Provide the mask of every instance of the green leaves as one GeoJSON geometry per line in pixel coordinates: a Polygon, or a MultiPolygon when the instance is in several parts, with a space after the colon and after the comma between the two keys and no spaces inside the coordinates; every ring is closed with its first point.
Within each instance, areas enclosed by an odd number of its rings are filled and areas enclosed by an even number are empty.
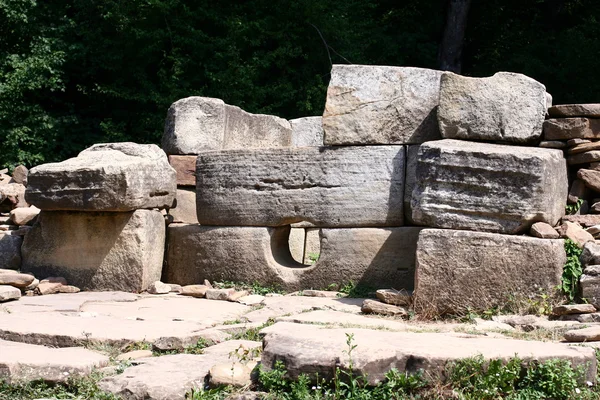
{"type": "Polygon", "coordinates": [[[578,293],[579,279],[583,272],[582,266],[579,260],[582,251],[575,242],[570,239],[565,239],[564,243],[567,260],[563,268],[562,281],[562,290],[570,302],[574,301],[578,293]]]}

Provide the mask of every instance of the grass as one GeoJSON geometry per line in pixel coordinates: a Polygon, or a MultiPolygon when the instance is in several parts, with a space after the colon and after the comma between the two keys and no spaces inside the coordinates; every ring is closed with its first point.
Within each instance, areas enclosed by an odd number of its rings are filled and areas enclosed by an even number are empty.
{"type": "Polygon", "coordinates": [[[249,283],[229,281],[224,281],[220,282],[213,282],[213,286],[216,288],[233,288],[238,291],[247,290],[250,294],[261,295],[265,295],[271,293],[281,294],[285,294],[285,291],[275,286],[266,286],[262,285],[257,282],[249,283]]]}
{"type": "Polygon", "coordinates": [[[261,341],[262,339],[260,336],[259,332],[263,329],[274,324],[275,322],[274,318],[269,318],[265,323],[257,327],[253,327],[245,329],[237,333],[232,334],[229,340],[242,340],[257,341],[261,341]]]}

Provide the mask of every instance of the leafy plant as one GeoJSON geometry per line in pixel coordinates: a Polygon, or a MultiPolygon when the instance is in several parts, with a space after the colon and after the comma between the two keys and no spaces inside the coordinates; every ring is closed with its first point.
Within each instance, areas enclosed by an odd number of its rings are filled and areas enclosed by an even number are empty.
{"type": "Polygon", "coordinates": [[[578,199],[576,203],[574,204],[569,204],[565,206],[565,213],[568,215],[572,215],[576,213],[576,212],[580,210],[581,206],[583,203],[583,199],[578,199]]]}
{"type": "Polygon", "coordinates": [[[583,272],[582,266],[579,259],[582,251],[575,242],[570,239],[565,239],[564,244],[567,260],[563,268],[562,281],[561,289],[571,303],[573,302],[577,296],[579,279],[583,272]]]}
{"type": "Polygon", "coordinates": [[[320,257],[320,253],[308,253],[307,256],[308,262],[309,264],[313,264],[317,262],[318,261],[320,257]]]}

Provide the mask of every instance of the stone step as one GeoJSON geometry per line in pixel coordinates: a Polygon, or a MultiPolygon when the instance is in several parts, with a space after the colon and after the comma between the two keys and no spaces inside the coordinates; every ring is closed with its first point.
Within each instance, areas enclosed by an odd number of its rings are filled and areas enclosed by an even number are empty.
{"type": "Polygon", "coordinates": [[[416,372],[421,369],[433,379],[444,381],[445,377],[444,372],[449,362],[480,355],[488,359],[497,359],[508,360],[517,356],[526,362],[554,359],[566,359],[574,366],[583,366],[586,370],[586,380],[595,381],[597,366],[594,350],[590,348],[571,346],[565,344],[497,338],[457,333],[430,333],[390,332],[378,330],[353,328],[343,328],[330,329],[320,326],[279,322],[262,330],[264,337],[263,344],[262,365],[267,368],[272,368],[276,360],[284,360],[290,378],[295,379],[301,374],[307,374],[312,378],[317,374],[320,379],[331,379],[336,366],[345,369],[349,368],[348,346],[347,339],[352,338],[352,345],[356,346],[352,352],[352,360],[354,367],[354,373],[366,376],[370,384],[376,384],[384,379],[385,373],[392,368],[396,368],[401,372],[416,372]]]}
{"type": "Polygon", "coordinates": [[[60,348],[51,348],[43,346],[0,340],[0,380],[6,380],[10,382],[26,382],[36,380],[43,380],[53,382],[63,382],[72,376],[81,376],[89,374],[93,369],[106,366],[109,362],[109,357],[80,347],[60,348]]]}

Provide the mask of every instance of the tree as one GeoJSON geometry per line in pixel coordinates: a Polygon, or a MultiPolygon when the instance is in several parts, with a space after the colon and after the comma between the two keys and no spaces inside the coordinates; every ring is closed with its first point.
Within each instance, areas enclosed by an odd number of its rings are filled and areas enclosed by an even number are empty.
{"type": "Polygon", "coordinates": [[[438,61],[440,69],[460,73],[462,69],[462,52],[471,0],[448,0],[445,27],[440,46],[438,61]]]}

